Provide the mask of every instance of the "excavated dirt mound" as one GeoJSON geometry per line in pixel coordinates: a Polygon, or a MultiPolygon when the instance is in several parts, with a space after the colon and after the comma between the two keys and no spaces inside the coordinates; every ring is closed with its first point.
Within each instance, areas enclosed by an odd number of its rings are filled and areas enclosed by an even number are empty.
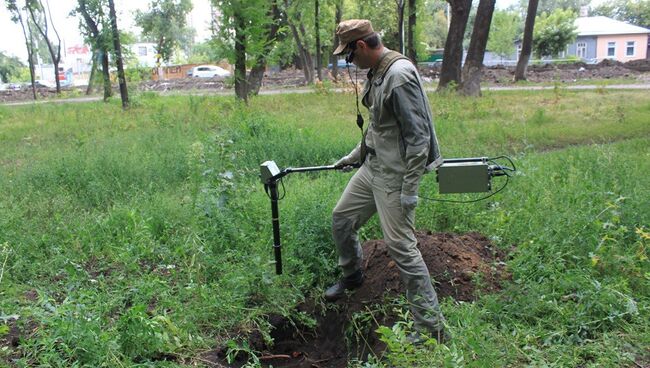
{"type": "MultiPolygon", "coordinates": [[[[259,357],[264,366],[283,367],[345,367],[351,358],[366,359],[369,353],[380,355],[385,349],[385,345],[379,339],[375,331],[379,325],[390,326],[398,319],[388,300],[404,293],[396,265],[390,257],[385,243],[381,240],[371,240],[363,244],[366,279],[362,288],[332,304],[326,304],[319,300],[311,300],[298,307],[298,311],[306,313],[317,320],[316,328],[297,325],[282,316],[269,316],[269,322],[274,328],[271,333],[274,342],[272,346],[265,344],[259,333],[248,336],[249,346],[262,353],[259,357]]],[[[498,291],[500,282],[509,277],[505,269],[504,252],[496,249],[486,237],[477,233],[461,234],[417,232],[418,246],[432,275],[439,298],[451,297],[460,301],[473,301],[479,293],[498,291]]],[[[218,366],[241,367],[249,357],[241,355],[234,364],[228,365],[225,360],[227,348],[204,355],[201,359],[213,362],[218,366]]]]}

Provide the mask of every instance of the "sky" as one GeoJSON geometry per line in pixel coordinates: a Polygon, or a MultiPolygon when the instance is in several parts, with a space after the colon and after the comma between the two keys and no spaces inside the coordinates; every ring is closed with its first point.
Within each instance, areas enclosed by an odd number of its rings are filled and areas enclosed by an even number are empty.
{"type": "MultiPolygon", "coordinates": [[[[48,2],[52,7],[52,15],[54,19],[54,24],[61,38],[64,49],[70,47],[83,44],[83,39],[79,33],[79,22],[77,18],[68,15],[76,4],[76,0],[45,0],[44,3],[48,2]]],[[[11,56],[18,56],[21,60],[26,61],[25,43],[20,25],[16,24],[11,21],[10,15],[3,3],[0,1],[0,51],[11,56]]],[[[137,10],[146,10],[150,0],[115,0],[115,5],[118,16],[118,27],[139,34],[139,28],[133,25],[133,13],[137,10]]],[[[190,15],[190,25],[196,29],[197,35],[197,41],[201,41],[209,37],[210,33],[209,28],[210,0],[192,0],[193,9],[190,15]]],[[[504,9],[518,0],[496,0],[496,8],[504,9]]]]}

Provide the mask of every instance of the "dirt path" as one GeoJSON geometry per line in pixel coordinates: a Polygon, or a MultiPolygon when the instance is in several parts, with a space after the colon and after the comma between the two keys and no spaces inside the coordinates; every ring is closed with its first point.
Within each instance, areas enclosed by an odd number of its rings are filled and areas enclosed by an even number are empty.
{"type": "MultiPolygon", "coordinates": [[[[530,83],[548,83],[557,82],[568,84],[563,88],[572,89],[594,89],[598,88],[617,89],[650,89],[650,60],[640,60],[623,63],[606,60],[595,65],[580,63],[552,65],[533,65],[528,68],[527,76],[530,83]],[[601,85],[588,85],[598,81],[606,82],[610,80],[628,80],[631,84],[601,85]]],[[[216,78],[183,78],[170,80],[141,82],[137,88],[141,91],[151,91],[164,94],[234,95],[233,88],[227,80],[216,78]]],[[[315,87],[306,85],[300,69],[287,69],[267,72],[263,81],[261,94],[308,93],[315,91],[315,87]]],[[[524,89],[533,90],[555,88],[553,87],[531,86],[521,87],[512,83],[514,72],[512,67],[495,66],[484,68],[482,84],[484,90],[501,90],[524,89]]],[[[18,91],[0,91],[0,104],[10,105],[33,104],[31,90],[26,88],[18,91]]],[[[100,97],[81,97],[66,99],[58,99],[52,90],[38,88],[39,100],[35,103],[54,102],[83,102],[100,100],[100,97]]],[[[331,84],[329,88],[335,91],[343,91],[352,79],[362,83],[366,77],[365,70],[353,71],[349,75],[346,70],[340,70],[344,84],[343,88],[337,88],[337,84],[331,84]]],[[[439,67],[419,66],[420,73],[427,84],[435,86],[440,71],[439,67]]],[[[77,91],[68,89],[67,93],[80,95],[86,87],[77,91]]],[[[325,80],[332,80],[331,72],[327,71],[324,76],[325,80]]]]}

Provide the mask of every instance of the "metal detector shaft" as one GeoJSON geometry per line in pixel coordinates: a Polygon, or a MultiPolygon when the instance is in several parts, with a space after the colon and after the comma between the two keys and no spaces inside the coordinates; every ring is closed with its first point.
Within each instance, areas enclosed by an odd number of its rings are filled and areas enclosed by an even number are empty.
{"type": "Polygon", "coordinates": [[[278,182],[274,181],[267,185],[270,191],[272,212],[273,239],[274,241],[273,245],[275,258],[276,274],[282,274],[282,259],[281,252],[280,229],[279,218],[278,195],[277,183],[278,182]]]}

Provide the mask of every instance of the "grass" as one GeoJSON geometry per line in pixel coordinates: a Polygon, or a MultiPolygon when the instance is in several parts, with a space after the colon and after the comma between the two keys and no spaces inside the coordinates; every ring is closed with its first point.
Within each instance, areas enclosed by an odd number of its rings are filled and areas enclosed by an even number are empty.
{"type": "MultiPolygon", "coordinates": [[[[23,332],[18,361],[11,361],[11,350],[0,348],[0,366],[172,366],[197,363],[201,352],[237,339],[237,332],[268,330],[267,313],[293,314],[293,307],[336,277],[335,256],[330,237],[330,213],[350,174],[333,173],[294,175],[285,180],[287,195],[280,205],[285,275],[273,275],[269,200],[257,178],[259,163],[272,158],[282,167],[328,164],[347,153],[360,138],[354,122],[353,94],[278,95],[255,98],[247,108],[226,97],[190,96],[161,97],[145,93],[135,97],[133,109],[122,113],[118,102],[0,107],[0,275],[0,327],[9,323],[6,316],[19,315],[18,324],[23,332]]],[[[559,87],[547,92],[489,92],[479,99],[430,94],[443,156],[454,157],[512,155],[521,171],[506,190],[489,202],[458,205],[424,202],[418,208],[418,227],[441,231],[481,231],[513,255],[508,265],[514,279],[503,291],[466,304],[444,299],[443,309],[455,337],[453,342],[402,356],[397,351],[386,359],[413,366],[632,366],[649,362],[646,348],[650,343],[649,297],[650,267],[647,256],[650,233],[649,122],[650,102],[645,91],[570,91],[559,87]]],[[[423,181],[421,195],[437,196],[433,176],[423,181]]],[[[363,238],[381,237],[376,219],[363,230],[363,238]]]]}

